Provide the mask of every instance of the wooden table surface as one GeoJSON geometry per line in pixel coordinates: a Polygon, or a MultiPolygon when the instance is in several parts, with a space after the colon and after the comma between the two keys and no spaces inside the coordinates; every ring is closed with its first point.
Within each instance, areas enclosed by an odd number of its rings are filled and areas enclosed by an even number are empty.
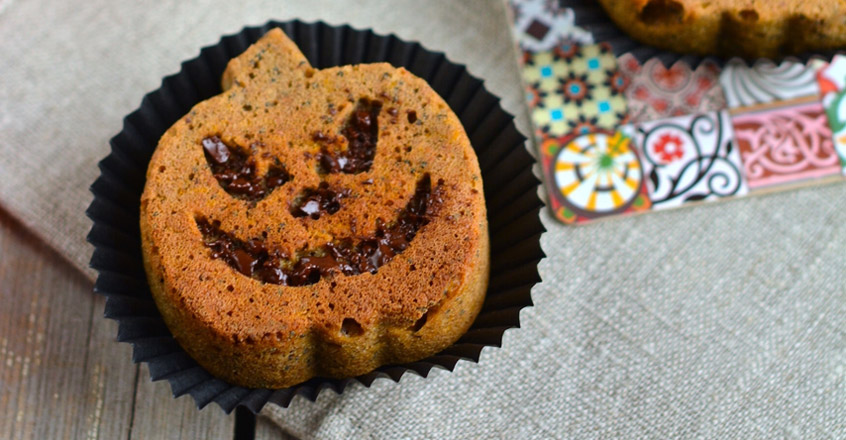
{"type": "Polygon", "coordinates": [[[166,381],[152,382],[146,367],[132,363],[130,345],[116,342],[117,324],[103,317],[104,298],[93,293],[91,282],[0,209],[0,389],[0,439],[257,439],[288,438],[273,424],[241,411],[227,415],[213,403],[200,412],[189,395],[174,399],[166,381]]]}

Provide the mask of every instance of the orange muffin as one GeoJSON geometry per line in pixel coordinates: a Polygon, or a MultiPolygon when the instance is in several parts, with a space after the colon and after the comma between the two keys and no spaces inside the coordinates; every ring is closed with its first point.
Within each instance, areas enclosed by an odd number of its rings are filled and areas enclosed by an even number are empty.
{"type": "Polygon", "coordinates": [[[785,0],[779,1],[757,0],[599,0],[614,22],[622,29],[638,41],[660,48],[685,53],[754,57],[773,57],[804,52],[842,48],[846,43],[846,2],[839,0],[785,0]]]}
{"type": "Polygon", "coordinates": [[[141,207],[142,254],[152,294],[168,327],[185,350],[213,375],[239,386],[271,388],[289,387],[313,377],[349,377],[363,374],[383,365],[416,361],[436,353],[454,343],[471,326],[484,300],[489,270],[489,243],[481,175],[476,157],[458,117],[426,82],[404,70],[383,63],[315,69],[280,29],[274,29],[229,63],[223,76],[223,93],[198,104],[163,135],[150,162],[141,207]]]}

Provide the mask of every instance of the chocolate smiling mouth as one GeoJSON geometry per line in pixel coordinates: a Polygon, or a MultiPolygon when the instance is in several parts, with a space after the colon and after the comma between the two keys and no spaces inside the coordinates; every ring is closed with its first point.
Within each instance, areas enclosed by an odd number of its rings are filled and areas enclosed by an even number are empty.
{"type": "Polygon", "coordinates": [[[395,221],[387,225],[378,218],[376,231],[373,236],[340,238],[315,248],[300,250],[294,258],[270,246],[263,239],[255,238],[243,241],[220,229],[220,222],[197,216],[195,220],[206,247],[210,248],[212,259],[222,259],[231,267],[242,274],[265,283],[292,286],[302,286],[317,283],[322,277],[338,272],[350,276],[368,272],[373,273],[406,249],[422,227],[429,223],[443,202],[443,180],[439,180],[436,186],[432,185],[430,176],[426,174],[417,182],[414,194],[407,204],[399,213],[395,221]]]}

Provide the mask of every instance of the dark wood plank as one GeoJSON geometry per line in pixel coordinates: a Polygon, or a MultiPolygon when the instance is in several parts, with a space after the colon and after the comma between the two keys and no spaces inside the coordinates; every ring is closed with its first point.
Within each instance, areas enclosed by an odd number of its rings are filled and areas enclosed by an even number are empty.
{"type": "Polygon", "coordinates": [[[132,439],[229,439],[234,437],[235,414],[226,415],[214,402],[202,410],[197,409],[193,399],[188,395],[184,395],[177,399],[173,399],[169,384],[165,381],[152,382],[146,365],[142,365],[138,377],[132,439]]]}
{"type": "Polygon", "coordinates": [[[84,411],[85,423],[75,437],[89,439],[95,438],[104,439],[112,439],[129,438],[132,424],[132,417],[136,379],[138,374],[138,366],[131,361],[131,347],[127,344],[121,344],[116,341],[117,324],[113,321],[103,318],[104,298],[95,295],[95,306],[92,316],[90,336],[87,347],[86,370],[86,388],[84,398],[84,411]]]}
{"type": "Polygon", "coordinates": [[[52,251],[40,243],[5,213],[0,210],[0,366],[0,438],[40,439],[67,438],[100,438],[119,439],[128,437],[131,415],[132,391],[137,368],[131,363],[128,351],[114,342],[115,326],[101,318],[104,301],[92,293],[92,284],[52,251]]]}
{"type": "Polygon", "coordinates": [[[132,363],[130,345],[116,342],[116,323],[103,318],[104,299],[93,293],[92,284],[54,252],[43,245],[0,209],[0,439],[100,439],[233,438],[234,417],[226,415],[215,406],[199,412],[189,397],[173,399],[166,383],[152,383],[146,370],[132,363]]]}

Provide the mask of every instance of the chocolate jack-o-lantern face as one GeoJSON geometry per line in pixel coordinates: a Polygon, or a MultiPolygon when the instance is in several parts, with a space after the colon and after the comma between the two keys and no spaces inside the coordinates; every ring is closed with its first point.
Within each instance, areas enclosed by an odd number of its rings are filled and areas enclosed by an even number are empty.
{"type": "Polygon", "coordinates": [[[197,105],[163,135],[150,164],[141,206],[141,225],[145,263],[153,294],[170,330],[187,351],[212,373],[244,386],[288,386],[314,376],[351,376],[384,364],[416,360],[444,348],[466,331],[481,306],[487,281],[488,243],[482,183],[476,157],[456,116],[426,83],[404,70],[383,63],[315,70],[280,30],[273,30],[228,65],[223,78],[223,93],[197,105]]]}

